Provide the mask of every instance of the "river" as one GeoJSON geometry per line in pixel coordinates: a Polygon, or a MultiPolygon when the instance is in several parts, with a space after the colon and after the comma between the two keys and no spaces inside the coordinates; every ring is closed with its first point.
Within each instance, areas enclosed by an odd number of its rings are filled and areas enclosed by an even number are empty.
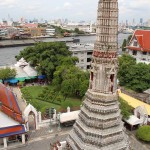
{"type": "MultiPolygon", "coordinates": [[[[15,56],[19,54],[19,52],[25,48],[26,46],[22,47],[18,47],[4,48],[0,48],[0,66],[5,66],[9,65],[14,64],[16,63],[15,56]]],[[[78,37],[74,37],[81,40],[79,41],[82,43],[94,43],[96,39],[96,36],[80,36],[78,37]]],[[[123,40],[129,36],[128,34],[119,34],[118,36],[118,40],[119,48],[122,44],[123,40]]],[[[43,40],[46,42],[51,41],[53,41],[64,40],[64,38],[54,39],[56,38],[48,38],[43,40]]],[[[65,39],[67,42],[67,40],[71,40],[73,38],[71,37],[66,37],[65,39]]]]}

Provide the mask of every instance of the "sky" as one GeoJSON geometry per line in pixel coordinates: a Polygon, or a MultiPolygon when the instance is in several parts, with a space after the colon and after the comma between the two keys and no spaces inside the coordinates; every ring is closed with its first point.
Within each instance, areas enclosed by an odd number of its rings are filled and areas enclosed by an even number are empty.
{"type": "MultiPolygon", "coordinates": [[[[90,21],[90,20],[94,22],[96,21],[97,11],[97,6],[98,0],[0,0],[0,20],[4,18],[8,20],[8,15],[12,19],[17,20],[22,17],[25,18],[29,19],[29,20],[34,18],[41,19],[51,20],[56,19],[64,19],[66,18],[73,21],[82,21],[80,20],[90,21]]],[[[127,20],[132,21],[134,17],[136,22],[139,22],[140,18],[143,18],[145,22],[146,21],[150,18],[150,0],[119,0],[119,22],[127,20]]]]}

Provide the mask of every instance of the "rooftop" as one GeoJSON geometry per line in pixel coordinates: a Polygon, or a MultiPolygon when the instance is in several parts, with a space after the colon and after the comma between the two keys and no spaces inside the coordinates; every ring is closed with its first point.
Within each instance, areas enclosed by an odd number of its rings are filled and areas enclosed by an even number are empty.
{"type": "Polygon", "coordinates": [[[127,46],[128,49],[137,50],[139,51],[150,52],[150,41],[149,43],[150,39],[150,30],[135,30],[135,31],[130,41],[129,46],[127,46]],[[136,47],[130,46],[130,45],[134,38],[136,38],[138,43],[140,47],[136,47]]]}
{"type": "Polygon", "coordinates": [[[146,109],[148,113],[149,116],[150,114],[150,105],[143,102],[130,96],[120,92],[119,95],[119,96],[125,100],[127,103],[128,101],[128,104],[132,106],[134,108],[136,108],[140,106],[145,106],[146,109]]]}

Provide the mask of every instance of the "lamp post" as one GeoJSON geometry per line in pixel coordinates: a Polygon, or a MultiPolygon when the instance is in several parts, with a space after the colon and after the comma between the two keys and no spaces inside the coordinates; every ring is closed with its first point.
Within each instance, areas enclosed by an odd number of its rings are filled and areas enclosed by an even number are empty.
{"type": "Polygon", "coordinates": [[[58,131],[61,131],[60,120],[60,111],[58,114],[58,131]]]}
{"type": "Polygon", "coordinates": [[[50,119],[49,132],[52,133],[53,132],[52,128],[52,124],[51,115],[51,109],[50,107],[49,112],[50,119]]]}

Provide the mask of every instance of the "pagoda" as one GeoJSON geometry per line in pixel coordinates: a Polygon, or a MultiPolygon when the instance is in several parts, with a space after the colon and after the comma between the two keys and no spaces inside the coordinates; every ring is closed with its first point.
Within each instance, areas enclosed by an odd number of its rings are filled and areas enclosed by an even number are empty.
{"type": "Polygon", "coordinates": [[[66,149],[69,150],[129,150],[128,138],[124,132],[124,128],[120,111],[119,106],[117,90],[117,80],[118,60],[117,56],[118,44],[118,0],[99,0],[98,4],[97,23],[97,28],[96,41],[94,47],[92,58],[91,66],[90,81],[89,88],[86,93],[85,96],[79,117],[74,125],[72,130],[67,138],[67,144],[66,149]]]}

